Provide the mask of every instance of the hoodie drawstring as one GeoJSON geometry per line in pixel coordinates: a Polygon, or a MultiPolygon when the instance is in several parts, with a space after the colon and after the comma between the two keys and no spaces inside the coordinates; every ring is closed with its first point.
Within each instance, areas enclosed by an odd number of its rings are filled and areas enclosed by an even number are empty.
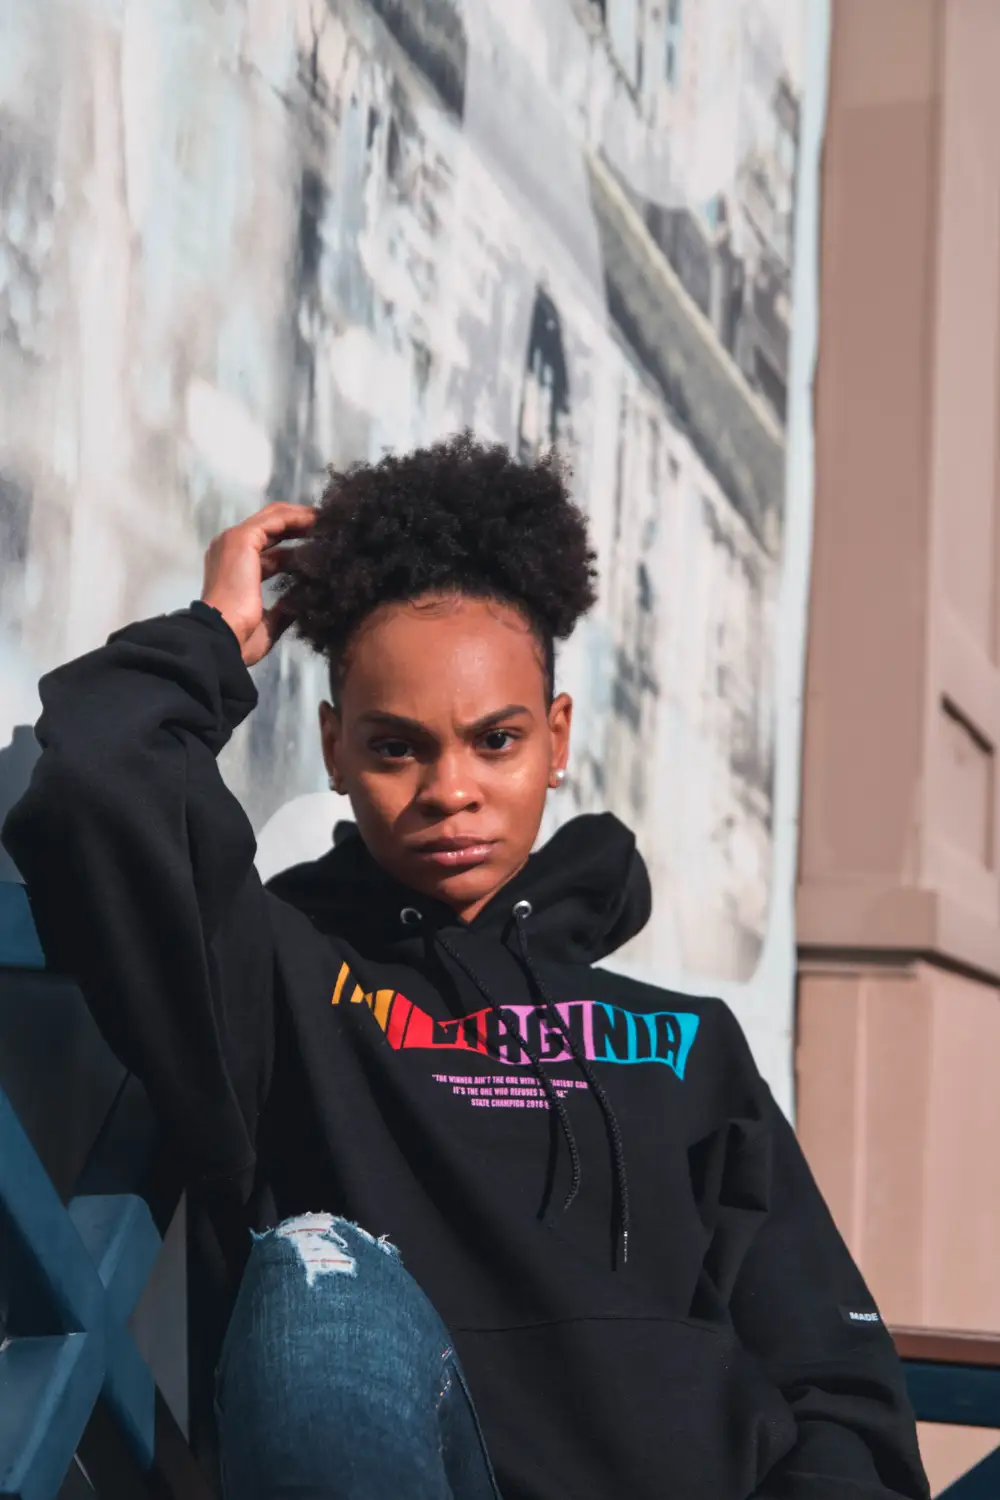
{"type": "Polygon", "coordinates": [[[545,1007],[546,1014],[561,1035],[597,1102],[604,1118],[611,1153],[616,1193],[617,1228],[622,1250],[622,1264],[627,1264],[630,1226],[630,1203],[623,1140],[620,1126],[613,1108],[587,1057],[578,1046],[533,961],[528,945],[526,924],[532,913],[531,902],[518,901],[513,908],[519,949],[522,962],[545,1007]]]}
{"type": "Polygon", "coordinates": [[[511,1026],[501,1006],[478,975],[441,933],[436,931],[434,939],[471,981],[497,1016],[500,1023],[528,1055],[532,1068],[559,1122],[566,1142],[571,1164],[571,1182],[563,1207],[565,1211],[571,1206],[578,1193],[581,1180],[581,1168],[579,1151],[567,1110],[543,1064],[541,1058],[531,1045],[511,1026]]]}
{"type": "MultiPolygon", "coordinates": [[[[532,913],[531,903],[521,900],[512,909],[521,962],[550,1022],[558,1032],[582,1074],[603,1115],[610,1149],[615,1188],[615,1243],[621,1245],[621,1265],[628,1260],[630,1220],[629,1192],[621,1129],[613,1108],[590,1063],[573,1038],[534,963],[528,945],[526,924],[532,913]]],[[[579,1150],[568,1111],[538,1053],[508,1020],[502,1007],[476,972],[441,932],[435,931],[432,938],[463,972],[487,1002],[508,1034],[515,1038],[525,1053],[558,1121],[565,1139],[570,1160],[571,1180],[563,1208],[568,1211],[578,1194],[581,1183],[581,1164],[579,1150]]],[[[404,923],[410,925],[422,921],[421,914],[410,906],[400,915],[404,923]]]]}

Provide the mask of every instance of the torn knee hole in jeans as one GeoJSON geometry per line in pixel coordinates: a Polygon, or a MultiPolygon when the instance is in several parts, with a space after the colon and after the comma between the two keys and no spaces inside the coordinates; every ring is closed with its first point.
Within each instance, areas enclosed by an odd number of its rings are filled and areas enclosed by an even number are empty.
{"type": "Polygon", "coordinates": [[[396,1258],[398,1253],[385,1235],[377,1238],[357,1225],[351,1225],[331,1214],[311,1213],[297,1216],[284,1222],[271,1232],[275,1236],[288,1240],[295,1245],[306,1272],[307,1283],[311,1288],[319,1275],[340,1274],[357,1277],[357,1263],[339,1229],[348,1226],[386,1254],[396,1258]]]}

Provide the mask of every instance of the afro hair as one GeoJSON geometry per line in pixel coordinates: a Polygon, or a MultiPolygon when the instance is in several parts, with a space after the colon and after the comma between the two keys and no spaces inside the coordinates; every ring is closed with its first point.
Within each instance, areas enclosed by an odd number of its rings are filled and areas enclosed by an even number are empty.
{"type": "Polygon", "coordinates": [[[480,443],[467,432],[404,455],[387,455],[375,464],[359,464],[341,472],[332,469],[307,540],[296,546],[282,589],[282,607],[303,639],[328,658],[335,684],[349,643],[358,626],[380,605],[444,593],[491,599],[518,609],[541,642],[551,691],[554,640],[565,639],[596,599],[596,567],[584,516],[568,494],[566,469],[554,451],[527,465],[515,461],[504,445],[480,443]]]}

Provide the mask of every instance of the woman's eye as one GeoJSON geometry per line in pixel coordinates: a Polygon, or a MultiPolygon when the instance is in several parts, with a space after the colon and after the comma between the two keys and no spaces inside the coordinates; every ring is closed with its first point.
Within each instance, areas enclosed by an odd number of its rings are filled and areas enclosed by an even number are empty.
{"type": "Polygon", "coordinates": [[[494,729],[489,731],[483,736],[482,743],[485,749],[492,752],[500,752],[509,748],[515,738],[511,731],[500,729],[494,729]]]}
{"type": "Polygon", "coordinates": [[[395,760],[404,759],[410,752],[410,746],[403,740],[383,740],[374,744],[373,748],[379,757],[386,760],[395,760]]]}

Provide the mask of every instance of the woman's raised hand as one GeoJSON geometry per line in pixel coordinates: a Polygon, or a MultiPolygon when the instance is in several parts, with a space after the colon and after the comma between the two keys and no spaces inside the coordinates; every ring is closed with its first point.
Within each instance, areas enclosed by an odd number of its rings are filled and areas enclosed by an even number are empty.
{"type": "Polygon", "coordinates": [[[308,535],[317,514],[310,506],[275,502],[217,536],[208,547],[205,558],[202,601],[218,610],[237,636],[246,666],[253,666],[268,653],[290,621],[280,602],[266,610],[263,603],[262,584],[285,570],[291,549],[281,545],[308,535]]]}

